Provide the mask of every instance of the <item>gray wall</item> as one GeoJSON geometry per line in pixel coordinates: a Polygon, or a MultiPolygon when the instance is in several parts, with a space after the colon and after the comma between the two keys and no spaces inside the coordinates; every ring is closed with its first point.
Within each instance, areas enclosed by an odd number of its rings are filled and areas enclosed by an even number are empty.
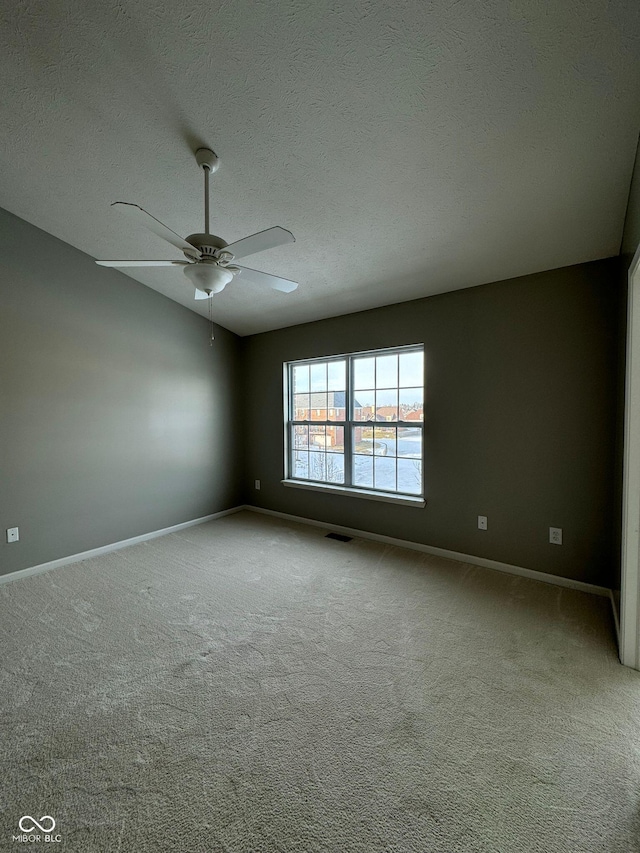
{"type": "Polygon", "coordinates": [[[610,259],[506,281],[243,338],[245,388],[243,394],[246,428],[245,486],[248,502],[263,507],[475,555],[598,584],[611,585],[615,554],[614,530],[616,429],[620,276],[618,259],[610,259]],[[284,361],[424,341],[427,367],[425,424],[427,507],[420,509],[341,496],[324,495],[283,486],[282,365],[284,361]],[[564,545],[548,545],[548,526],[563,527],[564,545]],[[489,531],[477,531],[476,515],[488,515],[489,531]],[[255,478],[261,479],[261,491],[252,489],[255,478]]]}
{"type": "Polygon", "coordinates": [[[6,212],[0,213],[0,573],[10,572],[223,510],[241,502],[236,424],[238,396],[239,338],[221,329],[212,349],[206,320],[118,272],[97,267],[88,256],[6,212]],[[20,527],[20,543],[6,544],[4,531],[8,526],[20,527]]]}

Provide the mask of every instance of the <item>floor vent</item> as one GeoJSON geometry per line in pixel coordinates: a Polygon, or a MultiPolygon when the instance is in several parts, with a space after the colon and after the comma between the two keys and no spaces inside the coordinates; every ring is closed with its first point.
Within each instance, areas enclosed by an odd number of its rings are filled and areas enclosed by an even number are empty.
{"type": "Polygon", "coordinates": [[[328,538],[339,541],[344,542],[348,542],[352,540],[352,537],[347,536],[337,533],[333,532],[326,534],[326,538],[328,538]]]}

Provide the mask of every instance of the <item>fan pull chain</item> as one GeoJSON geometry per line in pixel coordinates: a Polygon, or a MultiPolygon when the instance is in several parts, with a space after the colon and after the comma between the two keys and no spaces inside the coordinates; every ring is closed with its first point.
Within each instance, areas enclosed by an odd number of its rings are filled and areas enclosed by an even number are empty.
{"type": "Polygon", "coordinates": [[[213,310],[213,299],[211,295],[208,300],[209,306],[210,333],[210,346],[212,346],[215,339],[214,331],[213,310]]]}

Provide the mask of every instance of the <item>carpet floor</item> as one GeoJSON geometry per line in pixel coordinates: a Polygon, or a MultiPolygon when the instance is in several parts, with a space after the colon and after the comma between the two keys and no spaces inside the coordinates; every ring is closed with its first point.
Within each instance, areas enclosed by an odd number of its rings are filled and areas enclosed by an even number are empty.
{"type": "Polygon", "coordinates": [[[245,512],[0,587],[1,779],[0,850],[17,850],[20,818],[54,818],[61,853],[168,851],[220,853],[626,853],[640,850],[640,674],[619,665],[607,599],[364,540],[333,541],[321,530],[245,512]]]}

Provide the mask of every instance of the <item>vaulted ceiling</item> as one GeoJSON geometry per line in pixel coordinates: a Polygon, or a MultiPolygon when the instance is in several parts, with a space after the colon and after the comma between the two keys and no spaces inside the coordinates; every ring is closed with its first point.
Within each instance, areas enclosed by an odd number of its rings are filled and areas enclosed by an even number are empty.
{"type": "MultiPolygon", "coordinates": [[[[214,314],[219,323],[242,335],[618,254],[640,122],[640,4],[635,0],[433,0],[375,0],[156,1],[1,0],[0,205],[96,258],[181,258],[180,254],[109,207],[116,200],[138,203],[182,235],[202,230],[202,176],[192,156],[202,144],[216,150],[222,165],[211,181],[211,229],[229,242],[276,224],[292,230],[298,242],[246,259],[247,265],[300,281],[299,290],[289,295],[262,290],[238,278],[213,300],[214,314]]],[[[195,302],[181,269],[130,270],[130,276],[206,316],[207,302],[195,302]]]]}

